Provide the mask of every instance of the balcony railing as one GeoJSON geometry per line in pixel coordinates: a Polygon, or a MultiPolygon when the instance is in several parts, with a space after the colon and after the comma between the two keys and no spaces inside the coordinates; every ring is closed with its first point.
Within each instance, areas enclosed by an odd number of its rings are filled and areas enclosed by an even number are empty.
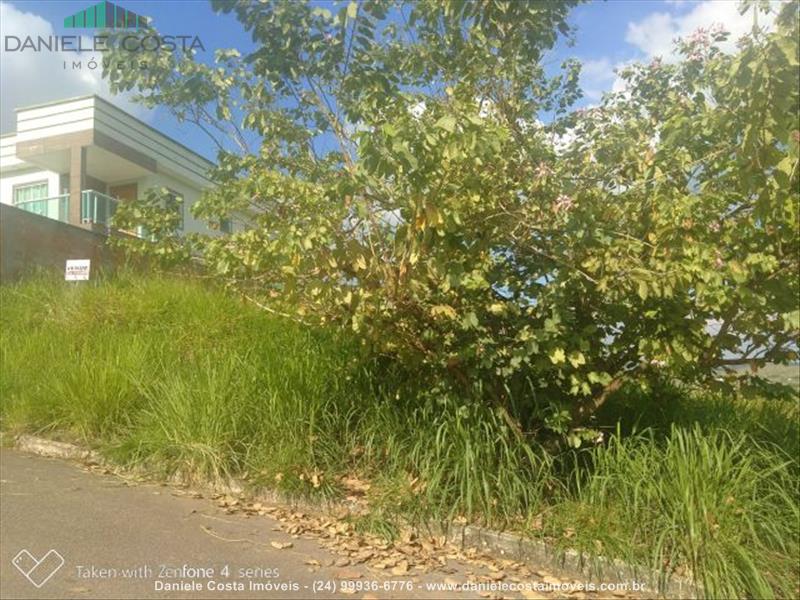
{"type": "MultiPolygon", "coordinates": [[[[80,216],[82,224],[92,224],[109,225],[118,205],[118,200],[112,197],[94,190],[83,190],[81,194],[81,211],[80,216]]],[[[26,211],[63,222],[68,223],[70,214],[70,198],[68,193],[57,196],[15,203],[16,207],[26,211]]]]}
{"type": "Polygon", "coordinates": [[[35,200],[30,200],[21,202],[14,204],[18,208],[36,214],[67,223],[69,222],[69,194],[62,194],[62,195],[35,200]]]}
{"type": "Polygon", "coordinates": [[[92,190],[85,190],[81,192],[81,222],[87,224],[96,224],[109,225],[112,217],[116,211],[118,200],[105,194],[92,190]]]}

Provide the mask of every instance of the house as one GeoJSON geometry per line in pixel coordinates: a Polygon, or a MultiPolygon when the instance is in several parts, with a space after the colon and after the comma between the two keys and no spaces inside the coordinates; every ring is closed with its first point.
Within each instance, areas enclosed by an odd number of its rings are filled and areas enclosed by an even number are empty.
{"type": "MultiPolygon", "coordinates": [[[[169,201],[182,215],[181,232],[211,232],[206,222],[193,218],[189,208],[212,183],[206,175],[214,163],[96,95],[91,95],[20,108],[16,110],[17,131],[0,137],[0,202],[65,223],[107,233],[109,221],[119,203],[139,197],[149,188],[166,188],[170,193],[169,201]]],[[[216,230],[230,231],[231,223],[224,220],[216,230]]]]}

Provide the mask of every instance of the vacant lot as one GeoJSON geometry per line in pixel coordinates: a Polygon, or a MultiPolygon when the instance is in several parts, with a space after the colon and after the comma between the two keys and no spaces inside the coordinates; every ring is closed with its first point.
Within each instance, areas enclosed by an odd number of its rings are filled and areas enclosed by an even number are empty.
{"type": "Polygon", "coordinates": [[[698,580],[712,597],[796,595],[798,582],[798,416],[796,400],[780,402],[702,394],[668,386],[646,392],[623,389],[600,417],[605,441],[591,448],[544,447],[513,430],[493,409],[446,396],[433,403],[415,392],[414,383],[387,365],[363,362],[355,344],[338,332],[313,330],[262,312],[222,292],[191,281],[127,275],[78,287],[38,280],[2,288],[2,359],[0,373],[3,430],[73,439],[90,445],[122,464],[141,466],[164,475],[178,472],[204,481],[230,473],[293,493],[357,498],[365,508],[355,525],[391,537],[401,526],[432,518],[461,518],[548,539],[559,545],[635,561],[698,580]]]}

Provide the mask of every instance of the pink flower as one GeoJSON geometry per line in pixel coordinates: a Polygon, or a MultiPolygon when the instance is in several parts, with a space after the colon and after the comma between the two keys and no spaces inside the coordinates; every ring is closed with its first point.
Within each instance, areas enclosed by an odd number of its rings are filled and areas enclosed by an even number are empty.
{"type": "Polygon", "coordinates": [[[711,41],[709,37],[709,31],[705,28],[701,27],[697,29],[689,36],[688,41],[691,44],[700,46],[704,47],[708,47],[711,41]]]}
{"type": "Polygon", "coordinates": [[[684,40],[684,50],[687,54],[687,58],[692,61],[699,61],[703,60],[711,48],[712,44],[712,35],[716,40],[725,35],[719,27],[710,29],[700,27],[684,40]]]}

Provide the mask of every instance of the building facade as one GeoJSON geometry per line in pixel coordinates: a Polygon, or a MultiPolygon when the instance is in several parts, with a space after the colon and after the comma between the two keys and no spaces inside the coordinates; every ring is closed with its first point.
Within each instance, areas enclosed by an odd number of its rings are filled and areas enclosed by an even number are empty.
{"type": "Polygon", "coordinates": [[[107,231],[110,219],[119,203],[141,197],[149,188],[165,188],[170,192],[167,201],[182,216],[181,233],[230,231],[231,225],[227,220],[210,229],[205,222],[193,218],[190,208],[212,184],[207,174],[214,165],[210,161],[103,99],[93,95],[20,108],[16,112],[16,132],[0,136],[0,201],[29,212],[95,231],[107,231]]]}

